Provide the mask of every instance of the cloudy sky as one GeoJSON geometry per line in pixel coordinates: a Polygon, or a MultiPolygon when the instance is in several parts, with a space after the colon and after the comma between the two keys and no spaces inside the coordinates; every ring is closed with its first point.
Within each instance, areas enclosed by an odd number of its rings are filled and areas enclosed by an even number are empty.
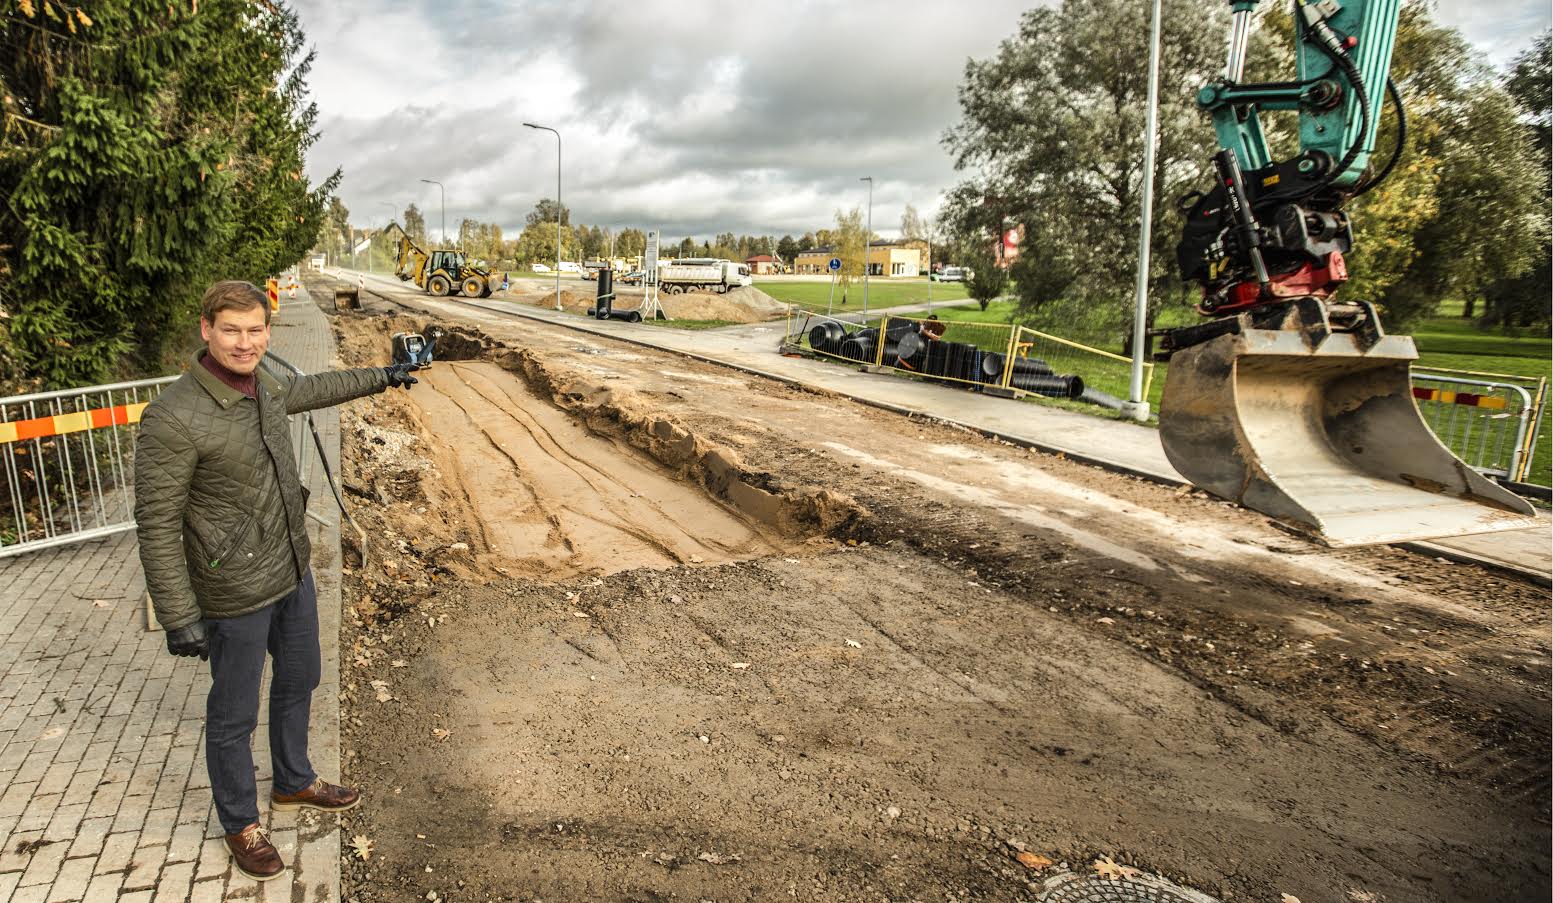
{"type": "MultiPolygon", "coordinates": [[[[315,180],[343,167],[340,194],[355,222],[379,224],[414,201],[433,230],[438,227],[439,190],[420,178],[444,183],[450,232],[463,216],[500,223],[513,237],[537,200],[555,195],[556,136],[524,127],[526,121],[555,127],[564,141],[562,196],[578,223],[662,229],[666,239],[719,233],[798,234],[830,225],[836,208],[865,204],[867,187],[859,177],[874,176],[874,230],[892,236],[907,203],[930,215],[957,177],[938,138],[958,118],[956,90],[967,57],[986,57],[1012,32],[1029,0],[865,0],[763,4],[709,0],[695,4],[665,0],[297,0],[296,5],[318,54],[311,80],[323,135],[310,154],[309,169],[315,180]]],[[[1440,0],[1438,14],[1502,65],[1550,24],[1548,0],[1440,0]]],[[[1140,27],[1146,27],[1146,4],[1139,0],[1140,27]]]]}

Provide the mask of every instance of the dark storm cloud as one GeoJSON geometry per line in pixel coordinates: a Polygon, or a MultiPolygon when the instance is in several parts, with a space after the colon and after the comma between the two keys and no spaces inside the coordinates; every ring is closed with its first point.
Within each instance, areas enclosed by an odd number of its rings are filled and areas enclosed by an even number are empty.
{"type": "Polygon", "coordinates": [[[448,184],[450,226],[466,215],[516,228],[537,199],[554,194],[554,139],[521,126],[528,117],[560,129],[565,139],[564,198],[581,221],[663,227],[667,233],[800,232],[830,226],[835,209],[863,204],[867,192],[859,176],[875,176],[875,227],[890,232],[907,201],[929,213],[955,176],[938,137],[957,118],[956,89],[967,56],[984,56],[1014,30],[1023,1],[995,0],[966,9],[946,3],[793,4],[768,17],[752,15],[748,3],[704,4],[692,12],[679,3],[374,4],[305,4],[301,12],[321,55],[313,80],[324,136],[309,160],[315,176],[343,166],[342,196],[355,213],[387,216],[385,202],[411,200],[435,215],[436,190],[416,180],[436,177],[448,184]]]}
{"type": "MultiPolygon", "coordinates": [[[[938,139],[958,117],[956,92],[967,57],[987,57],[1015,28],[1026,1],[807,3],[757,7],[746,3],[607,2],[324,3],[313,0],[300,9],[320,57],[313,79],[324,136],[309,158],[315,177],[344,166],[341,195],[359,219],[387,216],[385,202],[417,202],[435,225],[437,191],[416,180],[435,177],[447,185],[450,228],[467,215],[515,230],[538,199],[554,195],[555,138],[523,127],[525,118],[553,126],[564,135],[564,199],[580,222],[663,228],[666,234],[797,233],[831,225],[834,211],[865,203],[864,175],[874,176],[874,228],[890,234],[908,201],[929,216],[958,177],[938,139]]],[[[1546,3],[1516,0],[1486,25],[1462,0],[1443,0],[1440,15],[1503,60],[1548,22],[1546,3]]],[[[1139,28],[1146,28],[1147,4],[1139,3],[1139,28]]]]}

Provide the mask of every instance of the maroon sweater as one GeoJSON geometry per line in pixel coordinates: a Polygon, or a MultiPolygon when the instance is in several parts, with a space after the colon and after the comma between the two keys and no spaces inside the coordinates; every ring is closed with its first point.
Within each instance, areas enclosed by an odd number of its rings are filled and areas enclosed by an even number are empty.
{"type": "Polygon", "coordinates": [[[226,385],[238,391],[251,398],[256,398],[256,376],[252,373],[241,375],[230,370],[218,362],[213,355],[207,351],[201,358],[201,362],[206,369],[226,385]]]}

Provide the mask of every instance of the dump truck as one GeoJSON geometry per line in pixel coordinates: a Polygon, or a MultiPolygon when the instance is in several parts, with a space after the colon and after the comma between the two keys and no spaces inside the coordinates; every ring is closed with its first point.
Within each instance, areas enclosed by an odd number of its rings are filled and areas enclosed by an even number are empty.
{"type": "Polygon", "coordinates": [[[1345,259],[1355,240],[1344,204],[1383,182],[1401,156],[1405,128],[1398,127],[1396,146],[1378,173],[1370,167],[1382,102],[1387,95],[1404,123],[1403,99],[1388,76],[1401,0],[1295,0],[1295,80],[1241,83],[1257,2],[1232,0],[1230,48],[1224,75],[1200,89],[1197,104],[1212,117],[1220,148],[1213,158],[1214,186],[1181,199],[1186,222],[1176,255],[1183,279],[1201,288],[1200,324],[1155,332],[1169,365],[1159,416],[1162,445],[1173,466],[1195,485],[1283,521],[1334,546],[1426,539],[1533,526],[1533,506],[1455,458],[1425,424],[1412,397],[1410,365],[1418,356],[1411,337],[1387,335],[1373,303],[1334,297],[1348,277],[1345,259]],[[1272,157],[1257,118],[1265,109],[1298,111],[1300,151],[1286,160],[1272,157]]]}
{"type": "Polygon", "coordinates": [[[429,253],[421,249],[396,222],[388,228],[398,232],[395,275],[403,281],[412,282],[430,295],[442,297],[457,293],[470,298],[489,297],[493,291],[505,287],[508,274],[470,265],[464,253],[456,249],[437,249],[429,253]]]}
{"type": "Polygon", "coordinates": [[[658,274],[658,285],[662,291],[672,294],[695,290],[711,291],[721,293],[733,288],[748,286],[753,283],[748,266],[724,259],[704,258],[688,258],[660,264],[658,274]]]}

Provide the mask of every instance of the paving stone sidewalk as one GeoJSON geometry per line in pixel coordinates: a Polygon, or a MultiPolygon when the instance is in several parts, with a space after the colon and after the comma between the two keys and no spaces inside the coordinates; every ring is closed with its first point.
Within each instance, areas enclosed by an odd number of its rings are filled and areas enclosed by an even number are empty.
{"type": "MultiPolygon", "coordinates": [[[[210,679],[207,663],[168,655],[163,633],[147,631],[136,536],[131,531],[111,538],[0,559],[0,851],[0,903],[217,901],[221,900],[330,901],[339,899],[339,835],[336,816],[267,812],[270,777],[265,704],[254,739],[261,812],[289,869],[283,878],[260,884],[233,871],[212,806],[204,754],[204,713],[210,679]]],[[[323,680],[314,698],[310,755],[321,777],[339,779],[338,642],[340,600],[339,515],[308,435],[309,465],[303,471],[313,491],[310,510],[324,659],[323,680]]],[[[273,327],[272,350],[306,372],[328,369],[335,354],[332,332],[325,316],[299,288],[297,300],[284,302],[273,327]]],[[[339,437],[336,410],[315,411],[315,420],[337,473],[339,437]]]]}

